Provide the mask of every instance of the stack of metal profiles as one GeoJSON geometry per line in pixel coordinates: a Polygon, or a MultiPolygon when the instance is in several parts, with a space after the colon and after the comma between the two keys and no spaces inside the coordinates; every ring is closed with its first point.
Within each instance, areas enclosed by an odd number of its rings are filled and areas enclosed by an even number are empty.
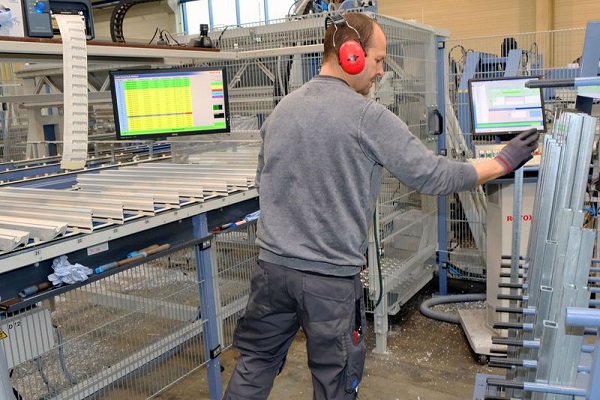
{"type": "Polygon", "coordinates": [[[502,286],[510,288],[510,294],[501,294],[497,297],[511,301],[510,306],[496,310],[510,314],[509,322],[497,322],[494,327],[508,333],[508,336],[491,338],[493,343],[508,345],[508,358],[490,358],[490,365],[508,367],[506,379],[488,378],[488,386],[503,389],[506,398],[539,399],[571,399],[575,396],[585,396],[593,377],[590,373],[590,354],[594,347],[586,344],[585,327],[571,327],[566,324],[567,307],[590,307],[590,291],[588,284],[594,280],[590,274],[596,232],[585,225],[586,186],[589,178],[593,143],[597,120],[587,115],[565,112],[555,123],[552,134],[545,137],[532,224],[525,266],[511,265],[510,283],[502,286]]]}
{"type": "Polygon", "coordinates": [[[45,189],[14,187],[4,187],[0,189],[0,200],[4,206],[0,212],[0,254],[66,236],[92,232],[111,225],[120,225],[132,220],[147,216],[153,216],[161,212],[248,190],[255,186],[255,178],[258,146],[242,146],[235,152],[210,152],[192,156],[190,161],[198,164],[144,163],[113,169],[101,170],[97,173],[82,173],[77,176],[77,183],[73,190],[45,189]]]}

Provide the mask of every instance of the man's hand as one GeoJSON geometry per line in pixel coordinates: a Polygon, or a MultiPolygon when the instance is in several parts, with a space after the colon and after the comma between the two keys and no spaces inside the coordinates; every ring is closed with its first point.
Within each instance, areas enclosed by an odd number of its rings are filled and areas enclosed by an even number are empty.
{"type": "Polygon", "coordinates": [[[533,153],[537,148],[540,134],[535,127],[516,136],[506,144],[499,154],[495,158],[503,167],[507,174],[518,169],[533,157],[533,153]]]}

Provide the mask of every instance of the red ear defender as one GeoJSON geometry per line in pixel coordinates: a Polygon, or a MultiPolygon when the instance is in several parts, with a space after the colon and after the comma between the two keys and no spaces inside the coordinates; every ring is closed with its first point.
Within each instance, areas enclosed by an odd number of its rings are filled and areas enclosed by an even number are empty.
{"type": "Polygon", "coordinates": [[[364,69],[367,55],[362,43],[362,39],[358,31],[352,25],[351,26],[341,13],[333,13],[326,18],[325,25],[327,30],[329,22],[333,23],[335,30],[332,37],[332,44],[334,49],[336,49],[340,67],[348,74],[355,75],[359,73],[364,69]],[[352,30],[357,36],[358,40],[348,40],[343,43],[337,48],[335,39],[339,28],[345,26],[352,30]]]}
{"type": "Polygon", "coordinates": [[[348,74],[355,75],[359,73],[364,69],[366,54],[361,44],[355,40],[350,40],[345,42],[339,47],[338,54],[339,63],[343,70],[348,74]]]}

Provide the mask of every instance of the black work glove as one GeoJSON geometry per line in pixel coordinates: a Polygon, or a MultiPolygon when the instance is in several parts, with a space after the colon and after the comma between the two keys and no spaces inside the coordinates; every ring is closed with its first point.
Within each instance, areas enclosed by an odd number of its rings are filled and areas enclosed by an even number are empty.
{"type": "Polygon", "coordinates": [[[540,134],[535,127],[519,134],[509,141],[495,158],[505,169],[507,174],[518,169],[528,161],[533,158],[533,153],[537,148],[540,134]]]}

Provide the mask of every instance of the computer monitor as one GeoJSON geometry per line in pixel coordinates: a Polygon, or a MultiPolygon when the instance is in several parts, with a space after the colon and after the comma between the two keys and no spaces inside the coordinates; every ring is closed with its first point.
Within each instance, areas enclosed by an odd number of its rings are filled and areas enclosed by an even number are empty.
{"type": "Polygon", "coordinates": [[[190,68],[175,68],[132,70],[114,70],[109,72],[115,122],[116,136],[119,140],[160,138],[174,136],[230,132],[230,123],[226,72],[224,67],[194,67],[190,68]]]}
{"type": "Polygon", "coordinates": [[[472,134],[477,135],[514,135],[534,127],[541,132],[546,132],[543,97],[541,88],[525,88],[525,82],[541,78],[538,76],[522,76],[518,77],[502,77],[468,80],[472,127],[472,134]]]}

